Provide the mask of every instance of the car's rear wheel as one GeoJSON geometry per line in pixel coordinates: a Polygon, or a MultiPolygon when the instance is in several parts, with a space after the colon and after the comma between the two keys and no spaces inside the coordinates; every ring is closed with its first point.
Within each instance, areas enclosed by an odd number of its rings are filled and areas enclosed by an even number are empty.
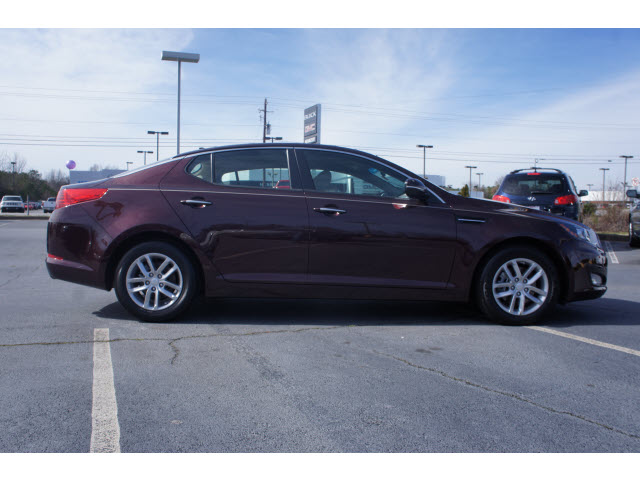
{"type": "Polygon", "coordinates": [[[190,305],[197,291],[197,277],[193,266],[189,258],[178,248],[168,243],[162,242],[147,242],[135,246],[124,255],[117,268],[115,285],[117,298],[128,311],[144,321],[157,322],[166,322],[174,319],[184,312],[190,305]]]}
{"type": "Polygon", "coordinates": [[[476,292],[481,310],[489,317],[496,322],[509,325],[525,325],[535,323],[556,304],[559,292],[559,282],[557,269],[547,255],[534,248],[512,247],[499,252],[488,261],[482,270],[476,292]]]}

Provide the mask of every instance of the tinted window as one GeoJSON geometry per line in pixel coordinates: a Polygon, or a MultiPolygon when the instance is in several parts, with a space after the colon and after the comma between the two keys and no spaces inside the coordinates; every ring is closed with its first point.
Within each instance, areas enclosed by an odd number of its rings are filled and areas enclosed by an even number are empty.
{"type": "Polygon", "coordinates": [[[286,150],[282,149],[249,149],[224,152],[217,152],[213,154],[214,183],[225,185],[258,188],[281,188],[285,180],[290,180],[288,160],[286,150]]]}
{"type": "Polygon", "coordinates": [[[559,194],[567,191],[567,185],[562,175],[556,174],[538,174],[532,173],[530,174],[522,174],[510,175],[504,180],[501,191],[510,195],[521,196],[525,196],[537,194],[559,194]]]}
{"type": "Polygon", "coordinates": [[[8,201],[22,201],[22,198],[19,196],[5,196],[4,199],[8,201]]]}
{"type": "Polygon", "coordinates": [[[404,195],[405,189],[405,176],[379,163],[360,157],[341,153],[317,150],[302,150],[312,178],[313,186],[316,191],[359,195],[363,195],[398,198],[404,195]]]}
{"type": "Polygon", "coordinates": [[[196,177],[211,183],[213,181],[212,170],[212,163],[211,154],[207,154],[196,157],[188,166],[186,172],[196,177]]]}

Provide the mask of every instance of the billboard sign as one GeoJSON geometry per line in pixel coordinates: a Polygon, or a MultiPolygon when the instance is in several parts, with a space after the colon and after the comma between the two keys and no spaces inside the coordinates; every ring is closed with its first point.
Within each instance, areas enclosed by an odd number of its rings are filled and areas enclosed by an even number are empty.
{"type": "Polygon", "coordinates": [[[321,110],[321,104],[317,104],[304,110],[304,143],[320,143],[320,132],[321,110]]]}

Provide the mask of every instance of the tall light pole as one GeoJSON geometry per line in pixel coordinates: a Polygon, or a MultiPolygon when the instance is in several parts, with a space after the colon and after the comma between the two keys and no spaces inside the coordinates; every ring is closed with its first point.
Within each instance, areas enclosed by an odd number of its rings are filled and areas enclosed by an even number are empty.
{"type": "MultiPolygon", "coordinates": [[[[481,176],[484,174],[479,172],[475,174],[478,176],[478,189],[480,192],[481,186],[481,176]]],[[[483,197],[484,199],[484,194],[483,197]]]]}
{"type": "Polygon", "coordinates": [[[633,158],[633,156],[627,155],[621,155],[620,158],[624,158],[625,162],[624,171],[623,192],[623,198],[625,198],[627,187],[626,181],[627,173],[627,163],[628,159],[633,158]]]}
{"type": "Polygon", "coordinates": [[[426,149],[429,148],[433,148],[433,146],[431,145],[416,145],[417,148],[422,148],[423,150],[423,178],[427,179],[426,178],[426,149]]]}
{"type": "Polygon", "coordinates": [[[143,153],[144,155],[144,165],[146,165],[146,157],[147,153],[151,154],[155,152],[151,151],[140,151],[140,150],[136,152],[139,153],[143,153]]]}
{"type": "Polygon", "coordinates": [[[471,197],[471,190],[472,170],[477,168],[477,166],[466,166],[464,167],[469,169],[469,179],[470,177],[469,186],[469,197],[471,197]]]}
{"type": "Polygon", "coordinates": [[[601,168],[599,169],[603,171],[603,204],[605,201],[605,175],[607,170],[611,170],[608,168],[601,168]]]}
{"type": "Polygon", "coordinates": [[[546,159],[542,158],[534,158],[534,171],[538,172],[537,171],[537,165],[539,161],[543,161],[546,159]]]}
{"type": "MultiPolygon", "coordinates": [[[[157,138],[157,147],[156,151],[157,155],[157,161],[159,161],[159,136],[162,135],[168,135],[169,132],[151,131],[146,132],[149,134],[155,134],[157,138]]],[[[145,160],[145,164],[146,166],[146,162],[145,160]]]]}
{"type": "Polygon", "coordinates": [[[127,166],[127,172],[129,169],[129,165],[134,163],[132,161],[128,161],[126,162],[127,166]]]}
{"type": "Polygon", "coordinates": [[[283,137],[272,137],[269,136],[265,137],[265,140],[271,140],[271,143],[274,143],[274,139],[275,141],[279,141],[283,139],[283,137]]]}
{"type": "Polygon", "coordinates": [[[591,187],[592,187],[595,185],[591,183],[587,183],[589,184],[585,184],[589,187],[589,191],[591,191],[591,187]]]}
{"type": "Polygon", "coordinates": [[[177,115],[177,154],[180,154],[180,111],[181,89],[181,62],[194,63],[198,63],[200,58],[200,54],[168,51],[162,51],[162,60],[171,61],[178,61],[178,92],[177,115]]]}

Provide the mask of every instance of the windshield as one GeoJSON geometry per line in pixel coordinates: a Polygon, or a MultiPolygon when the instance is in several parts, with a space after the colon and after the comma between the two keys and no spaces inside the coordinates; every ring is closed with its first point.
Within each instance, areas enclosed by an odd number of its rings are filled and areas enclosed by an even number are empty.
{"type": "Polygon", "coordinates": [[[510,195],[521,196],[527,196],[537,194],[561,194],[567,190],[566,182],[563,176],[558,174],[528,173],[530,174],[515,174],[507,176],[504,181],[502,187],[502,191],[510,195]]]}
{"type": "Polygon", "coordinates": [[[21,197],[17,196],[6,196],[2,198],[7,201],[22,201],[21,197]]]}

